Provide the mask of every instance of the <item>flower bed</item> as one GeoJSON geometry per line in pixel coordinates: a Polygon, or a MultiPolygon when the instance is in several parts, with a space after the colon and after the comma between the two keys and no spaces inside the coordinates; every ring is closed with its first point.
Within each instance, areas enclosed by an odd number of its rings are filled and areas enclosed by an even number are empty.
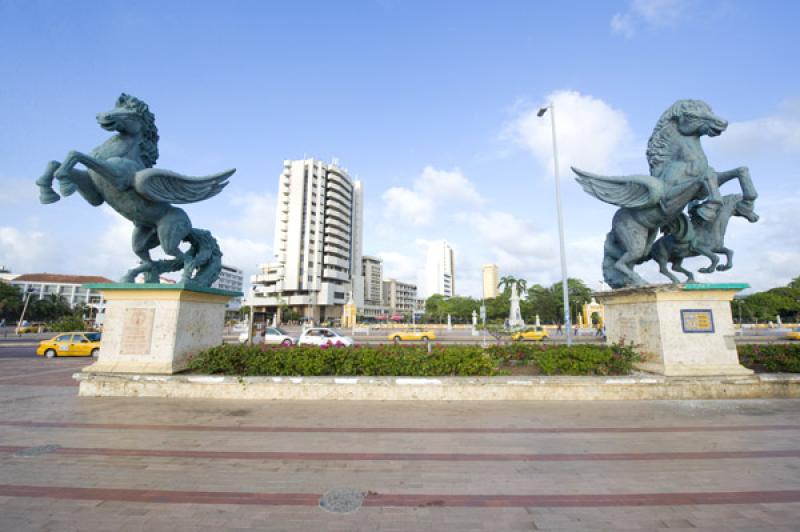
{"type": "Polygon", "coordinates": [[[800,373],[800,344],[774,344],[760,345],[756,344],[754,345],[741,345],[737,346],[740,362],[743,365],[758,372],[777,372],[800,373]]]}
{"type": "Polygon", "coordinates": [[[233,345],[222,345],[205,351],[190,360],[189,369],[195,373],[252,376],[465,376],[523,375],[625,375],[631,372],[633,363],[640,358],[632,349],[618,346],[596,346],[592,345],[558,346],[516,344],[512,345],[495,345],[485,348],[478,346],[433,346],[429,354],[425,346],[402,346],[391,345],[319,348],[302,346],[284,347],[233,345]]]}

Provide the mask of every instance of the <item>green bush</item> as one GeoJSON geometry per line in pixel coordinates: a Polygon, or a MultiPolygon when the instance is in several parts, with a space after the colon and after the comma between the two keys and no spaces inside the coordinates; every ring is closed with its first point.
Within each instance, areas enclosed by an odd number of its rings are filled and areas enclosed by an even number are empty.
{"type": "Polygon", "coordinates": [[[737,348],[741,364],[755,371],[800,373],[800,344],[768,344],[766,345],[738,345],[737,348]]]}
{"type": "Polygon", "coordinates": [[[631,373],[632,363],[639,358],[631,349],[617,346],[540,346],[516,344],[507,346],[492,346],[485,349],[479,346],[434,346],[429,354],[425,346],[390,345],[321,348],[312,346],[283,347],[279,346],[222,345],[202,352],[190,360],[189,369],[196,373],[250,376],[267,375],[276,376],[489,376],[508,373],[510,366],[528,365],[531,374],[560,375],[621,375],[631,373]]]}
{"type": "Polygon", "coordinates": [[[523,364],[533,367],[531,373],[547,375],[627,375],[633,370],[633,363],[642,359],[632,348],[616,344],[611,346],[582,345],[514,344],[493,346],[486,349],[489,353],[507,363],[514,361],[518,365],[523,364]]]}
{"type": "Polygon", "coordinates": [[[82,331],[86,330],[86,325],[80,316],[74,315],[68,315],[61,318],[47,327],[49,331],[58,332],[65,332],[82,331]]]}

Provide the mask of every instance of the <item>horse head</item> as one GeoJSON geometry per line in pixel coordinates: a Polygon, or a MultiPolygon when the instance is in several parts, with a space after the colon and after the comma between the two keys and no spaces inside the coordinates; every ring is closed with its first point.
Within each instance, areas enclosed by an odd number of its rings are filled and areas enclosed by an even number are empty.
{"type": "Polygon", "coordinates": [[[140,137],[139,146],[143,162],[146,167],[153,167],[159,155],[157,145],[159,138],[154,116],[145,102],[133,96],[123,93],[116,102],[115,107],[108,111],[99,113],[96,116],[98,124],[104,129],[110,131],[116,131],[123,135],[135,137],[140,137]]]}
{"type": "Polygon", "coordinates": [[[707,135],[711,137],[717,136],[727,129],[728,122],[714,113],[709,106],[705,102],[698,100],[678,100],[670,109],[677,126],[679,132],[685,136],[700,136],[707,135]]]}
{"type": "Polygon", "coordinates": [[[674,148],[676,135],[687,137],[716,136],[722,133],[727,127],[727,121],[713,113],[709,105],[700,100],[685,99],[676,101],[660,117],[648,142],[647,156],[652,176],[660,176],[665,163],[673,159],[675,153],[674,148]]]}

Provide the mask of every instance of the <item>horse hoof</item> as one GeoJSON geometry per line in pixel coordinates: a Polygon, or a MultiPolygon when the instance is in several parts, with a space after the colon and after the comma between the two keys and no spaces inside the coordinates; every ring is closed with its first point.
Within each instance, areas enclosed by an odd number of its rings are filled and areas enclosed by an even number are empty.
{"type": "Polygon", "coordinates": [[[62,198],[56,192],[49,188],[45,189],[40,189],[40,194],[39,198],[41,204],[49,204],[54,203],[60,200],[62,198]]]}

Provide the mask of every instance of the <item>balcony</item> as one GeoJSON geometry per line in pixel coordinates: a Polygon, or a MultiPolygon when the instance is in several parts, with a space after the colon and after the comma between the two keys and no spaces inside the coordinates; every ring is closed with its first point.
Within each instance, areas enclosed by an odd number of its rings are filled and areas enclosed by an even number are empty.
{"type": "Polygon", "coordinates": [[[350,239],[350,235],[349,231],[345,230],[342,228],[337,227],[333,225],[326,225],[324,231],[325,235],[332,235],[337,236],[342,239],[349,243],[350,239]]]}
{"type": "Polygon", "coordinates": [[[324,268],[322,275],[323,279],[333,279],[343,281],[349,281],[350,279],[349,273],[345,272],[342,272],[328,268],[324,268]]]}

